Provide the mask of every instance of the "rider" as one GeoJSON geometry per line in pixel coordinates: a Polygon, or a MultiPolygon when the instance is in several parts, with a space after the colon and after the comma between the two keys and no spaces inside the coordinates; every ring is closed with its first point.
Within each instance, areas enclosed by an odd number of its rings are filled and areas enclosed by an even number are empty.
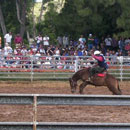
{"type": "Polygon", "coordinates": [[[97,64],[93,67],[91,69],[90,73],[90,77],[97,73],[101,73],[108,69],[108,65],[106,61],[104,55],[103,57],[103,53],[102,55],[101,52],[97,50],[93,53],[95,54],[91,56],[96,60],[97,60],[97,64]]]}

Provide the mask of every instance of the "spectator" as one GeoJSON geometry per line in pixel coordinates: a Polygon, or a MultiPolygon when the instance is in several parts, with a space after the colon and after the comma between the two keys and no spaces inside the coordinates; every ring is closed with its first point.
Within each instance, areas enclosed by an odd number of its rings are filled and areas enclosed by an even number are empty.
{"type": "Polygon", "coordinates": [[[89,34],[88,41],[87,46],[88,44],[88,50],[91,50],[93,47],[94,42],[94,38],[93,38],[92,34],[89,34]]]}
{"type": "Polygon", "coordinates": [[[17,34],[14,39],[15,46],[19,48],[22,46],[22,41],[23,41],[21,36],[19,35],[21,34],[17,34]]]}
{"type": "Polygon", "coordinates": [[[9,33],[5,34],[4,38],[4,42],[9,44],[9,46],[11,46],[12,34],[10,31],[9,33]]]}
{"type": "Polygon", "coordinates": [[[106,39],[105,37],[105,45],[106,49],[112,50],[112,39],[109,34],[106,39]]]}
{"type": "Polygon", "coordinates": [[[59,60],[60,56],[60,51],[58,47],[56,47],[54,51],[54,55],[56,58],[56,60],[59,60]]]}
{"type": "Polygon", "coordinates": [[[97,36],[95,36],[94,41],[94,43],[95,49],[99,49],[99,40],[97,36]]]}
{"type": "Polygon", "coordinates": [[[43,45],[41,43],[39,50],[41,54],[45,54],[46,53],[44,47],[43,49],[43,45]]]}
{"type": "Polygon", "coordinates": [[[84,45],[85,45],[86,41],[86,40],[83,36],[82,34],[79,39],[79,42],[84,45]]]}
{"type": "Polygon", "coordinates": [[[112,50],[113,50],[117,51],[119,48],[118,42],[116,38],[113,37],[112,40],[112,50]]]}
{"type": "Polygon", "coordinates": [[[9,53],[12,53],[13,50],[12,49],[7,42],[6,44],[5,42],[4,52],[4,56],[8,56],[9,53]]]}
{"type": "Polygon", "coordinates": [[[40,44],[41,44],[43,39],[41,35],[40,34],[35,38],[36,42],[37,50],[40,46],[40,44]]]}
{"type": "Polygon", "coordinates": [[[58,45],[61,45],[62,47],[63,42],[63,38],[60,36],[58,36],[57,39],[58,45]]]}
{"type": "Polygon", "coordinates": [[[49,45],[49,41],[50,39],[46,34],[43,38],[43,45],[47,48],[49,45]]]}
{"type": "Polygon", "coordinates": [[[49,46],[47,49],[46,53],[49,53],[50,56],[53,56],[54,54],[54,49],[53,51],[52,47],[49,46]]]}
{"type": "Polygon", "coordinates": [[[25,48],[24,46],[21,50],[22,55],[25,56],[26,56],[27,52],[26,46],[25,48]]]}
{"type": "Polygon", "coordinates": [[[121,36],[118,42],[118,45],[121,52],[124,52],[124,47],[125,45],[124,40],[121,36]]]}
{"type": "Polygon", "coordinates": [[[63,46],[66,47],[69,45],[69,40],[68,36],[64,35],[66,36],[63,36],[63,46]]]}

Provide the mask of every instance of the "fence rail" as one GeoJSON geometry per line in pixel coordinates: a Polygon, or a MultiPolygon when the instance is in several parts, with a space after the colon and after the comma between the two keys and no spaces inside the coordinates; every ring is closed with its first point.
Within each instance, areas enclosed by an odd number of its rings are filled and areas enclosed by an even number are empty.
{"type": "Polygon", "coordinates": [[[128,95],[124,95],[120,96],[116,95],[117,96],[103,95],[64,95],[58,94],[60,95],[54,94],[0,94],[0,104],[15,104],[20,105],[18,104],[29,105],[33,105],[34,114],[33,117],[33,122],[0,122],[0,130],[44,130],[62,130],[60,129],[71,130],[96,130],[98,129],[103,130],[129,130],[130,128],[130,123],[78,123],[72,122],[74,123],[62,122],[37,122],[37,106],[40,105],[87,105],[94,106],[92,105],[100,106],[98,105],[105,106],[130,106],[130,96],[128,95]]]}
{"type": "MultiPolygon", "coordinates": [[[[35,56],[25,57],[19,57],[19,59],[18,60],[16,56],[14,56],[9,59],[8,59],[5,57],[0,57],[0,79],[24,79],[25,81],[25,76],[27,80],[32,80],[30,81],[41,79],[67,79],[75,72],[82,68],[91,66],[92,64],[96,62],[91,57],[85,56],[81,57],[75,56],[61,56],[55,57],[57,56],[47,57],[40,57],[35,56]],[[50,60],[47,59],[51,58],[50,59],[50,60]]],[[[109,73],[110,73],[119,79],[122,80],[130,79],[130,58],[128,57],[122,57],[124,56],[118,57],[112,56],[110,57],[106,57],[107,61],[107,62],[109,65],[109,73]]]]}
{"type": "MultiPolygon", "coordinates": [[[[46,123],[37,123],[37,130],[130,130],[130,123],[81,123],[77,122],[75,123],[65,122],[59,123],[55,122],[51,123],[53,122],[48,123],[50,122],[46,123]]],[[[33,130],[33,122],[3,122],[5,123],[1,122],[0,123],[0,129],[3,130],[33,130]]]]}

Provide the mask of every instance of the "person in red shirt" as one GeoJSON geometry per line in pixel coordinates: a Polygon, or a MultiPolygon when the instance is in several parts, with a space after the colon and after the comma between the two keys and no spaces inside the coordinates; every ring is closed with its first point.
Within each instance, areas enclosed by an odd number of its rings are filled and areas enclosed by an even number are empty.
{"type": "Polygon", "coordinates": [[[97,73],[101,73],[107,70],[108,69],[108,65],[106,61],[104,55],[103,57],[103,53],[102,55],[101,52],[97,50],[97,51],[94,52],[94,55],[91,56],[97,61],[97,64],[91,68],[90,75],[90,77],[97,73]]]}
{"type": "Polygon", "coordinates": [[[14,39],[15,46],[19,48],[20,48],[22,44],[22,40],[23,41],[21,36],[19,35],[21,34],[17,34],[14,39]]]}

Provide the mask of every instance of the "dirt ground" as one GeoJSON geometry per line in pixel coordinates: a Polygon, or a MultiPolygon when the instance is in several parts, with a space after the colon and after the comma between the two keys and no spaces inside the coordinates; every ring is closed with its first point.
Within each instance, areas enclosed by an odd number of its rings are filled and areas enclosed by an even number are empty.
{"type": "MultiPolygon", "coordinates": [[[[64,105],[58,106],[45,106],[41,105],[43,106],[38,106],[38,110],[37,121],[40,122],[101,122],[122,123],[129,123],[130,121],[130,107],[128,106],[99,106],[62,106],[64,105]]],[[[54,82],[47,81],[41,82],[0,82],[0,93],[7,93],[28,94],[71,94],[69,84],[69,82],[62,82],[58,81],[54,82]]],[[[30,105],[0,105],[0,122],[12,122],[10,121],[17,122],[32,122],[33,120],[33,107],[30,105]]],[[[84,89],[84,93],[88,95],[94,94],[97,95],[111,95],[111,92],[105,87],[99,87],[95,88],[94,86],[89,86],[84,89]]],[[[123,95],[129,95],[130,93],[130,82],[120,82],[120,87],[122,91],[123,95]]],[[[77,93],[78,95],[78,89],[77,91],[76,95],[77,93]]]]}

